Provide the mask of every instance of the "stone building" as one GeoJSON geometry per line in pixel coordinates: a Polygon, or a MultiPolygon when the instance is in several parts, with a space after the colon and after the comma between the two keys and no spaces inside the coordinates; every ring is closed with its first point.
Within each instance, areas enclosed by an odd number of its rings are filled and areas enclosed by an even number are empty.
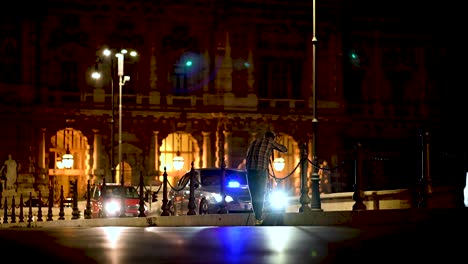
{"type": "MultiPolygon", "coordinates": [[[[192,167],[220,167],[223,160],[227,167],[237,167],[241,164],[250,141],[268,131],[277,133],[279,141],[289,147],[283,171],[274,173],[278,177],[287,177],[280,183],[296,196],[300,191],[300,171],[296,168],[300,158],[300,146],[305,142],[309,161],[315,156],[328,162],[334,169],[335,191],[351,191],[354,183],[353,150],[355,142],[364,142],[375,158],[385,157],[387,161],[369,163],[365,170],[366,189],[409,188],[419,177],[420,135],[425,131],[438,131],[442,128],[452,128],[457,103],[447,103],[447,92],[456,91],[458,85],[451,76],[455,54],[449,41],[440,41],[450,33],[438,30],[448,25],[451,21],[433,19],[439,10],[428,5],[423,8],[406,4],[403,10],[393,1],[324,1],[317,1],[314,19],[313,1],[212,1],[208,0],[176,1],[115,1],[53,0],[22,10],[13,4],[13,9],[3,10],[0,19],[0,119],[3,125],[0,131],[0,153],[3,158],[10,152],[26,165],[31,157],[36,163],[38,175],[47,176],[56,186],[64,185],[67,192],[69,180],[78,179],[81,191],[87,182],[121,182],[137,185],[141,173],[147,185],[156,182],[166,170],[171,183],[192,167]],[[139,53],[135,58],[124,54],[121,70],[118,58],[102,56],[105,47],[119,53],[122,48],[139,53]],[[75,161],[71,169],[64,168],[62,157],[68,150],[75,161]],[[176,171],[172,159],[178,155],[184,158],[184,166],[176,171]],[[90,77],[95,69],[101,73],[99,81],[90,77]]],[[[463,162],[457,152],[446,160],[453,163],[463,162]]],[[[435,140],[448,137],[434,135],[435,140]]],[[[442,139],[438,145],[447,146],[442,139]]]]}

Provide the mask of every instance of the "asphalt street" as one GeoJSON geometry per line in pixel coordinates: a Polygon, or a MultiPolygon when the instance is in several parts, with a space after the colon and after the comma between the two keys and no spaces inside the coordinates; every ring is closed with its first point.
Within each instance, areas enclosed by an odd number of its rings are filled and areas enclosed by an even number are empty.
{"type": "Polygon", "coordinates": [[[357,228],[341,226],[231,226],[175,227],[127,227],[117,226],[95,227],[36,228],[28,229],[5,229],[0,231],[0,245],[2,256],[9,259],[13,263],[39,262],[50,263],[237,263],[345,263],[353,262],[370,263],[404,263],[416,261],[432,263],[442,261],[443,263],[462,262],[467,251],[464,241],[467,229],[454,226],[409,225],[378,226],[357,228]]]}

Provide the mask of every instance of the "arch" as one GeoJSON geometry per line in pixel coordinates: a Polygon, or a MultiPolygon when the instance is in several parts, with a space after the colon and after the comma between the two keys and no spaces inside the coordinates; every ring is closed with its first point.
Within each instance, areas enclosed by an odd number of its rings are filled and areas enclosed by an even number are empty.
{"type": "Polygon", "coordinates": [[[122,180],[122,173],[123,175],[123,183],[126,184],[131,185],[135,185],[132,180],[132,166],[127,162],[122,160],[123,170],[121,170],[121,164],[117,164],[116,169],[116,183],[122,183],[121,178],[122,180]]]}
{"type": "Polygon", "coordinates": [[[48,151],[49,155],[48,161],[49,177],[50,182],[54,187],[54,198],[59,199],[61,185],[63,186],[64,194],[70,193],[70,181],[78,180],[78,193],[85,193],[88,177],[88,173],[90,170],[90,161],[91,157],[89,151],[90,147],[88,142],[88,138],[79,130],[68,127],[61,129],[59,129],[49,137],[49,143],[50,143],[48,151]],[[60,166],[63,156],[68,150],[73,156],[73,168],[67,169],[60,166]]]}
{"type": "Polygon", "coordinates": [[[300,151],[299,146],[295,139],[291,135],[281,132],[277,134],[276,141],[281,144],[288,148],[288,153],[283,153],[275,152],[274,154],[275,158],[280,157],[284,158],[285,165],[283,171],[277,171],[271,168],[271,172],[278,180],[276,184],[290,195],[298,195],[300,192],[300,182],[301,176],[299,166],[296,170],[296,167],[300,161],[300,151]],[[291,173],[293,174],[288,177],[291,173]]]}
{"type": "Polygon", "coordinates": [[[165,171],[165,167],[169,176],[180,176],[187,171],[191,169],[191,163],[194,162],[194,164],[199,164],[200,161],[199,152],[200,147],[197,141],[191,134],[183,132],[175,132],[167,135],[167,137],[162,140],[162,144],[160,146],[160,171],[165,171]],[[174,168],[173,163],[174,158],[178,153],[179,152],[180,156],[184,158],[184,164],[182,168],[178,171],[174,168]]]}

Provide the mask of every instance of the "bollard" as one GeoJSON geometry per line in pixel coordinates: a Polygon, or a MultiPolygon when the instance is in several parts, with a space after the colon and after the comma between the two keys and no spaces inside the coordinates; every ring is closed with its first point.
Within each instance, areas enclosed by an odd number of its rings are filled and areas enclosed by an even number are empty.
{"type": "Polygon", "coordinates": [[[24,218],[23,209],[24,205],[23,200],[23,194],[21,194],[20,197],[20,203],[19,207],[20,211],[19,216],[19,221],[20,223],[24,222],[24,218]]]}
{"type": "MultiPolygon", "coordinates": [[[[218,154],[220,158],[221,177],[220,182],[220,194],[222,199],[220,203],[220,207],[218,211],[219,214],[226,214],[227,212],[227,206],[225,200],[226,196],[225,191],[225,170],[226,164],[225,166],[224,151],[225,137],[223,131],[223,127],[222,123],[219,123],[218,127],[218,131],[217,131],[219,139],[219,154],[218,154]]],[[[202,213],[203,208],[200,208],[200,213],[202,213]]]]}
{"type": "Polygon", "coordinates": [[[144,198],[143,194],[144,188],[144,184],[143,175],[141,171],[140,172],[140,177],[139,192],[140,190],[139,199],[140,199],[139,204],[139,212],[138,217],[146,217],[144,205],[144,198]]]}
{"type": "Polygon", "coordinates": [[[16,223],[16,219],[15,206],[16,208],[15,200],[15,196],[13,196],[12,199],[11,217],[11,219],[10,223],[16,223]]]}
{"type": "Polygon", "coordinates": [[[161,216],[169,216],[168,202],[167,193],[167,183],[168,185],[167,178],[167,174],[166,167],[164,167],[163,180],[163,192],[162,207],[162,211],[161,216]]]}
{"type": "Polygon", "coordinates": [[[364,203],[363,204],[364,198],[364,193],[362,190],[362,178],[363,174],[362,173],[363,161],[362,144],[358,142],[357,147],[357,156],[355,164],[356,168],[355,183],[355,190],[353,194],[353,199],[355,203],[352,208],[353,212],[355,210],[366,210],[366,207],[364,203]]]}
{"type": "Polygon", "coordinates": [[[48,206],[48,210],[47,221],[52,221],[53,219],[52,207],[54,204],[53,187],[54,186],[50,185],[49,188],[48,206]]]}
{"type": "Polygon", "coordinates": [[[87,185],[87,193],[86,197],[87,197],[86,207],[84,215],[85,219],[91,219],[91,212],[90,195],[90,181],[88,178],[87,185]]]}
{"type": "Polygon", "coordinates": [[[123,176],[121,176],[121,190],[122,194],[120,198],[120,204],[121,202],[120,209],[120,216],[118,217],[123,217],[127,216],[125,214],[126,209],[125,200],[125,188],[122,178],[123,180],[123,176]]]}
{"type": "Polygon", "coordinates": [[[80,212],[78,206],[78,181],[76,178],[73,185],[73,205],[72,218],[73,220],[81,218],[80,217],[80,212]]]}
{"type": "Polygon", "coordinates": [[[42,197],[40,189],[38,192],[38,200],[39,198],[38,207],[38,211],[37,220],[38,222],[42,222],[43,221],[42,216],[42,197]]]}
{"type": "Polygon", "coordinates": [[[60,196],[59,200],[60,198],[59,205],[60,209],[59,214],[59,220],[63,220],[65,219],[64,216],[65,215],[64,212],[64,199],[63,190],[63,186],[61,186],[60,192],[60,196]]]}
{"type": "Polygon", "coordinates": [[[301,194],[300,199],[301,207],[299,208],[299,212],[307,212],[311,211],[311,208],[307,205],[310,203],[310,199],[308,195],[309,189],[308,190],[307,178],[308,162],[306,144],[304,143],[302,144],[301,145],[301,176],[301,194]]]}
{"type": "Polygon", "coordinates": [[[416,199],[416,204],[418,208],[427,208],[428,206],[429,197],[432,193],[432,182],[430,170],[431,149],[430,142],[430,135],[429,131],[421,130],[420,135],[421,157],[421,174],[418,180],[418,196],[416,199]]]}
{"type": "MultiPolygon", "coordinates": [[[[221,169],[220,190],[220,194],[222,198],[222,200],[220,203],[220,207],[218,211],[219,214],[226,214],[228,213],[227,209],[226,200],[225,202],[226,197],[225,188],[225,163],[224,158],[221,162],[221,169]]],[[[202,209],[201,207],[200,210],[202,209]]]]}
{"type": "Polygon", "coordinates": [[[195,207],[196,209],[194,193],[195,175],[194,163],[192,160],[191,165],[190,178],[190,182],[189,186],[190,190],[189,198],[188,209],[187,215],[196,215],[195,207]]]}
{"type": "Polygon", "coordinates": [[[7,197],[5,197],[4,204],[4,216],[3,223],[8,223],[8,204],[7,197]]]}
{"type": "MultiPolygon", "coordinates": [[[[32,207],[32,202],[29,203],[28,218],[28,227],[30,227],[33,220],[32,207]]],[[[32,201],[32,194],[30,191],[29,200],[30,201],[32,201]]]]}

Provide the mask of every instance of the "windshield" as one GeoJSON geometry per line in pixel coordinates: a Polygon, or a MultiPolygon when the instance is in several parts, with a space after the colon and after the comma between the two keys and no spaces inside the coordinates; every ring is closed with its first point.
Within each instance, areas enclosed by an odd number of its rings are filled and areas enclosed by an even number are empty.
{"type": "MultiPolygon", "coordinates": [[[[203,186],[216,185],[220,185],[221,175],[221,170],[217,169],[213,170],[200,170],[201,176],[201,183],[203,186]]],[[[239,183],[241,185],[247,185],[246,175],[246,171],[229,170],[225,170],[225,179],[226,185],[230,182],[234,181],[239,183]]]]}
{"type": "Polygon", "coordinates": [[[107,185],[102,188],[103,192],[103,194],[107,197],[118,197],[116,198],[122,197],[123,189],[125,193],[125,198],[134,198],[138,199],[139,195],[136,189],[132,186],[123,186],[125,187],[119,186],[113,186],[107,185]]]}

